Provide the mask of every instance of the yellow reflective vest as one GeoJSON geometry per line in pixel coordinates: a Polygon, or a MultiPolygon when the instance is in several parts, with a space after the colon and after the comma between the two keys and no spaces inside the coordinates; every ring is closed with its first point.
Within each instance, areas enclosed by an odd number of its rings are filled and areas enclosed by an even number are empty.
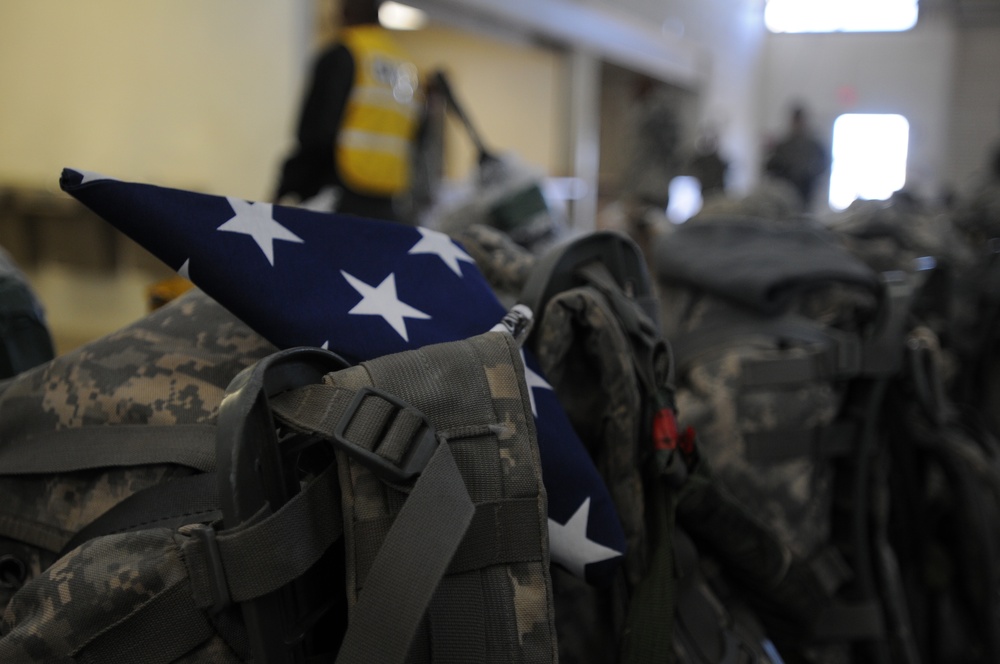
{"type": "Polygon", "coordinates": [[[410,152],[417,121],[418,76],[416,68],[381,27],[365,25],[343,29],[341,40],[351,53],[355,63],[354,83],[349,94],[335,148],[336,165],[341,179],[346,186],[359,193],[376,196],[392,196],[408,189],[410,177],[410,152]]]}

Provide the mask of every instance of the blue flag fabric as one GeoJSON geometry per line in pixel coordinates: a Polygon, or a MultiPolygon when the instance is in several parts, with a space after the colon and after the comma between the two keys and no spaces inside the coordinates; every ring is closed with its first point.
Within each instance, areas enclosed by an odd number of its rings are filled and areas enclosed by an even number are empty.
{"type": "MultiPolygon", "coordinates": [[[[90,172],[65,169],[59,184],[66,191],[195,284],[277,347],[323,346],[355,362],[434,343],[467,338],[490,330],[506,313],[470,257],[448,235],[393,223],[121,181],[90,172]]],[[[543,479],[548,499],[551,560],[599,586],[608,582],[619,565],[625,548],[624,533],[607,489],[552,390],[540,374],[536,361],[526,358],[526,375],[537,427],[543,479]]]]}

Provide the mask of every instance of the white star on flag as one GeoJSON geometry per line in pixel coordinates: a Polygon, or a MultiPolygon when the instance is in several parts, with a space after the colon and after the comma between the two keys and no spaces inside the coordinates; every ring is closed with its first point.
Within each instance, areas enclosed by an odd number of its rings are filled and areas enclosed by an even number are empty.
{"type": "Polygon", "coordinates": [[[546,382],[542,376],[530,369],[525,360],[523,349],[521,352],[521,359],[524,366],[525,376],[532,413],[534,417],[538,418],[533,389],[535,388],[553,390],[552,386],[546,382]]]}
{"type": "Polygon", "coordinates": [[[394,273],[390,273],[377,287],[371,286],[342,270],[340,272],[353,288],[362,295],[362,299],[347,313],[357,315],[376,315],[382,317],[404,340],[409,341],[404,318],[428,319],[432,317],[400,301],[397,296],[394,273]]]}
{"type": "Polygon", "coordinates": [[[177,271],[178,275],[186,279],[190,280],[190,259],[186,259],[177,271]]]}
{"type": "Polygon", "coordinates": [[[416,228],[423,237],[409,250],[408,254],[436,254],[457,276],[462,276],[459,261],[474,263],[474,259],[455,244],[447,234],[420,227],[416,228]]]}
{"type": "Polygon", "coordinates": [[[236,215],[217,228],[217,230],[250,235],[266,256],[270,264],[274,267],[274,253],[273,244],[274,240],[283,240],[302,244],[303,240],[273,219],[272,205],[268,203],[254,203],[231,197],[226,197],[236,215]]]}
{"type": "Polygon", "coordinates": [[[587,526],[589,521],[590,497],[588,496],[568,521],[564,524],[560,524],[552,519],[548,518],[548,527],[551,550],[561,552],[561,562],[574,574],[583,577],[586,565],[621,556],[622,553],[593,541],[587,537],[587,526]]]}

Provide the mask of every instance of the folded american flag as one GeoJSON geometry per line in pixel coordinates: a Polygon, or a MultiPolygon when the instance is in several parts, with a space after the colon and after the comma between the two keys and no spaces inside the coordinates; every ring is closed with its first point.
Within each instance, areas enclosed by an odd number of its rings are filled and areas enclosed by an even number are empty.
{"type": "MultiPolygon", "coordinates": [[[[470,257],[446,235],[425,229],[346,215],[329,214],[143,184],[124,182],[86,171],[64,169],[60,187],[193,282],[277,347],[324,346],[355,362],[430,344],[465,338],[489,331],[506,313],[470,257]]],[[[608,581],[618,566],[626,546],[622,529],[607,489],[552,390],[539,373],[535,359],[527,357],[526,375],[538,432],[543,479],[548,498],[551,560],[599,585],[608,581]]]]}

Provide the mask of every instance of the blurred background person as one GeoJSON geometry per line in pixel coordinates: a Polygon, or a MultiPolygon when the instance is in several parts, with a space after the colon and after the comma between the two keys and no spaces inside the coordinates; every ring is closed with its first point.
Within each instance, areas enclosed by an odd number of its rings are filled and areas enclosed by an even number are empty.
{"type": "Polygon", "coordinates": [[[688,168],[691,175],[699,180],[702,195],[703,199],[724,195],[726,188],[726,176],[729,166],[728,161],[721,156],[719,150],[719,137],[714,130],[710,129],[703,132],[696,142],[694,155],[691,159],[688,168]]]}
{"type": "Polygon", "coordinates": [[[324,210],[399,221],[393,200],[408,191],[410,183],[411,152],[419,113],[419,95],[417,69],[408,56],[378,23],[378,0],[341,0],[341,28],[336,41],[317,56],[300,110],[296,147],[282,165],[279,183],[274,198],[277,202],[324,210]]]}
{"type": "Polygon", "coordinates": [[[812,209],[814,192],[820,177],[829,170],[831,163],[830,153],[827,147],[813,135],[805,107],[797,103],[790,111],[788,132],[780,141],[776,143],[767,158],[765,169],[767,173],[790,182],[798,192],[806,210],[812,209]]]}

